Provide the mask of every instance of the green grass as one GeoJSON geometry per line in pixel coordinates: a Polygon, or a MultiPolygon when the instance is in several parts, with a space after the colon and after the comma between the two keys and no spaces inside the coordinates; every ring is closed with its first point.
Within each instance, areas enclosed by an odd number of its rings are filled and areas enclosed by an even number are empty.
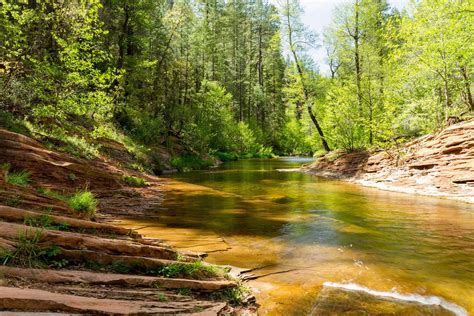
{"type": "Polygon", "coordinates": [[[88,191],[77,191],[73,196],[69,197],[67,202],[71,208],[83,214],[89,218],[94,218],[97,206],[97,201],[93,193],[88,191]]]}
{"type": "Polygon", "coordinates": [[[110,270],[116,273],[125,274],[131,273],[133,268],[119,261],[115,261],[109,268],[110,270]]]}
{"type": "Polygon", "coordinates": [[[250,289],[242,285],[238,285],[237,287],[223,290],[224,291],[214,292],[209,295],[212,300],[223,301],[227,302],[233,305],[237,305],[241,303],[245,296],[250,293],[250,289]]]}
{"type": "Polygon", "coordinates": [[[69,229],[69,225],[66,223],[56,223],[54,222],[49,214],[43,214],[43,215],[35,217],[25,217],[24,220],[24,224],[28,226],[59,230],[65,231],[69,229]]]}
{"type": "Polygon", "coordinates": [[[40,259],[42,251],[38,245],[42,238],[42,231],[38,229],[29,229],[19,234],[17,239],[16,248],[14,251],[4,251],[0,252],[0,259],[3,265],[16,265],[21,266],[36,267],[40,266],[40,259]]]}
{"type": "Polygon", "coordinates": [[[30,134],[28,129],[25,125],[24,121],[16,117],[12,114],[3,110],[0,110],[0,127],[10,131],[29,136],[30,134]]]}
{"type": "Polygon", "coordinates": [[[7,200],[6,200],[5,204],[10,207],[16,207],[20,206],[23,202],[22,198],[18,195],[17,195],[13,197],[7,200]]]}
{"type": "Polygon", "coordinates": [[[95,216],[96,210],[98,203],[93,193],[89,191],[79,191],[74,194],[75,195],[69,196],[60,193],[45,189],[41,188],[37,190],[38,192],[47,196],[61,200],[65,202],[73,209],[83,214],[84,217],[88,218],[92,218],[95,216]]]}
{"type": "Polygon", "coordinates": [[[62,250],[58,245],[50,245],[47,247],[40,247],[39,243],[41,242],[43,235],[43,229],[29,228],[26,231],[19,232],[15,246],[15,250],[11,251],[0,250],[0,264],[35,268],[42,268],[47,266],[55,268],[62,268],[68,266],[69,262],[68,260],[59,258],[62,250]]]}
{"type": "Polygon", "coordinates": [[[131,186],[138,187],[142,187],[147,186],[147,182],[142,178],[130,176],[124,176],[123,179],[125,183],[131,186]]]}
{"type": "Polygon", "coordinates": [[[11,184],[21,186],[26,186],[30,183],[31,172],[24,170],[19,170],[21,171],[13,172],[7,172],[6,181],[11,184]]]}
{"type": "Polygon", "coordinates": [[[211,265],[207,265],[200,261],[198,261],[193,263],[187,264],[172,263],[164,266],[159,269],[156,273],[157,275],[162,276],[169,278],[184,277],[209,278],[215,277],[219,275],[219,269],[216,267],[211,265]]]}
{"type": "Polygon", "coordinates": [[[192,296],[192,290],[189,288],[181,288],[177,290],[178,295],[185,296],[192,296]]]}
{"type": "Polygon", "coordinates": [[[169,298],[165,295],[161,293],[159,293],[155,295],[158,300],[158,301],[163,302],[168,302],[169,300],[169,298]]]}

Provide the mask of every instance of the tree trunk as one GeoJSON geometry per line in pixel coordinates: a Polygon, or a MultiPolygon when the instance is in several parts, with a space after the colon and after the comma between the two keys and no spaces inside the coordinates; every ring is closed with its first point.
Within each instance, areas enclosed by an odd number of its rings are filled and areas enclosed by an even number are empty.
{"type": "Polygon", "coordinates": [[[293,41],[293,33],[291,23],[290,13],[289,6],[289,0],[287,0],[287,19],[288,33],[290,49],[291,50],[301,83],[303,89],[305,101],[307,105],[307,110],[310,117],[317,130],[321,140],[323,147],[326,151],[330,151],[330,148],[326,140],[322,129],[315,115],[314,115],[312,107],[309,96],[309,93],[304,80],[304,75],[303,70],[299,62],[298,56],[297,56],[293,41]]]}
{"type": "Polygon", "coordinates": [[[465,67],[460,67],[461,73],[463,77],[464,80],[465,90],[467,102],[470,108],[470,110],[474,112],[474,104],[472,95],[470,87],[471,86],[467,72],[465,67]]]}
{"type": "Polygon", "coordinates": [[[353,35],[355,50],[354,55],[354,59],[356,71],[356,83],[357,91],[358,105],[360,112],[362,109],[362,102],[361,79],[361,74],[360,55],[359,42],[360,38],[359,31],[359,0],[356,0],[355,5],[355,24],[354,37],[353,35]]]}

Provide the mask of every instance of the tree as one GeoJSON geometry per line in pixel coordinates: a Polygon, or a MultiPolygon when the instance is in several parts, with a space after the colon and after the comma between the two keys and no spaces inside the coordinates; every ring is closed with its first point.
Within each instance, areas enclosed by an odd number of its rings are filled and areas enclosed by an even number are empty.
{"type": "Polygon", "coordinates": [[[282,6],[282,11],[285,21],[285,29],[287,37],[289,49],[292,55],[293,59],[300,81],[301,87],[303,91],[304,99],[308,113],[312,121],[316,128],[321,140],[323,148],[327,151],[331,151],[327,142],[322,128],[313,112],[313,105],[312,107],[310,92],[307,85],[303,66],[299,57],[298,56],[298,51],[304,45],[306,40],[302,25],[299,19],[300,14],[302,10],[299,4],[298,0],[286,0],[282,6]]]}

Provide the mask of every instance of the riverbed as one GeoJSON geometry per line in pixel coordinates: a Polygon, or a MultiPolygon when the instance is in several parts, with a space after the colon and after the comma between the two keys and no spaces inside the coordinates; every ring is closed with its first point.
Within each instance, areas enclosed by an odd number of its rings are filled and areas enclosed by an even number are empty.
{"type": "Polygon", "coordinates": [[[161,238],[181,250],[202,251],[209,253],[208,262],[255,270],[246,275],[252,279],[248,284],[255,290],[261,315],[373,315],[387,313],[398,315],[474,315],[474,205],[440,199],[407,194],[388,192],[339,181],[333,181],[298,172],[296,168],[312,160],[304,158],[281,158],[269,160],[249,160],[230,162],[211,170],[170,175],[171,190],[166,190],[162,206],[142,218],[125,220],[122,225],[136,228],[147,236],[161,238]]]}

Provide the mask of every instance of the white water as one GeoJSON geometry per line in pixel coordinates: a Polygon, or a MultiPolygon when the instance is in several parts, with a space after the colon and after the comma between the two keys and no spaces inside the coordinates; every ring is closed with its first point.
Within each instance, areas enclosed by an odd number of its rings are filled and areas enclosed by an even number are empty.
{"type": "Polygon", "coordinates": [[[446,300],[440,297],[436,296],[424,296],[416,294],[403,294],[396,292],[386,292],[374,290],[354,283],[342,283],[326,282],[322,285],[325,287],[337,288],[346,290],[353,291],[363,292],[374,296],[394,299],[402,301],[415,302],[424,305],[437,305],[443,307],[443,308],[452,312],[458,316],[469,316],[466,310],[460,306],[446,300]]]}

